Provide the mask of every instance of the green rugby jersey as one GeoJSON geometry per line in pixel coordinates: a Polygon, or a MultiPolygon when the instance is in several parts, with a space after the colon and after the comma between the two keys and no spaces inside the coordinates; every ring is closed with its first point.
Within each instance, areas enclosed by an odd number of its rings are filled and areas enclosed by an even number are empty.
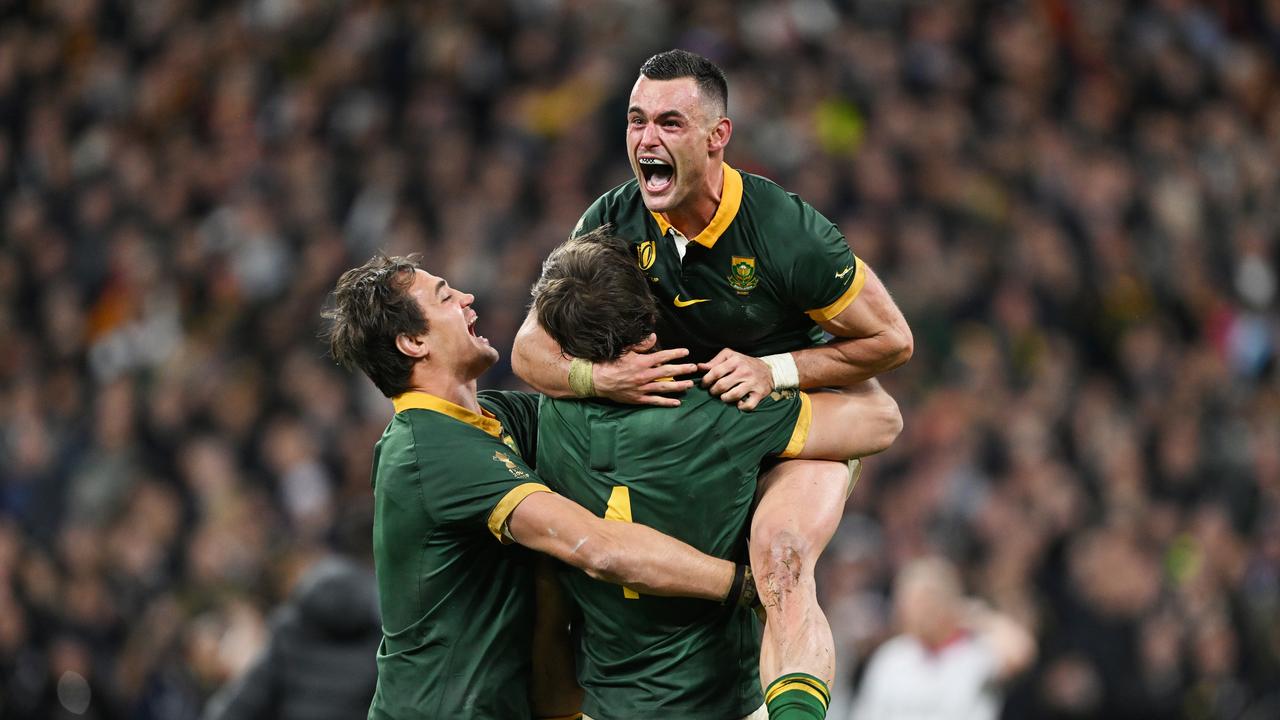
{"type": "MultiPolygon", "coordinates": [[[[775,393],[750,414],[741,412],[697,387],[684,394],[680,408],[623,406],[604,401],[541,399],[538,456],[542,472],[554,489],[607,519],[639,522],[684,541],[707,554],[726,559],[742,559],[760,462],[766,455],[795,456],[806,442],[812,415],[807,394],[775,393]]],[[[723,720],[747,716],[762,704],[758,665],[760,642],[758,621],[753,611],[702,600],[645,596],[567,569],[560,579],[582,615],[577,641],[577,676],[586,693],[583,712],[597,720],[652,718],[723,720]]]]}
{"type": "Polygon", "coordinates": [[[377,655],[378,679],[369,719],[441,717],[491,718],[495,720],[530,718],[528,683],[532,649],[531,630],[533,622],[532,552],[507,544],[506,523],[512,510],[529,494],[550,491],[531,470],[536,452],[537,398],[529,393],[479,392],[482,416],[427,393],[409,392],[394,399],[396,412],[375,449],[373,472],[374,510],[374,554],[382,615],[383,639],[377,655]]]}
{"type": "Polygon", "coordinates": [[[659,337],[665,347],[689,347],[691,361],[707,361],[725,347],[753,356],[793,351],[822,341],[823,333],[816,323],[835,317],[856,298],[865,281],[866,271],[836,227],[804,201],[765,178],[735,170],[726,164],[720,204],[708,227],[688,241],[683,260],[678,251],[677,231],[661,216],[647,210],[635,179],[610,190],[587,209],[573,232],[575,236],[612,222],[618,235],[632,242],[660,308],[659,337]]]}

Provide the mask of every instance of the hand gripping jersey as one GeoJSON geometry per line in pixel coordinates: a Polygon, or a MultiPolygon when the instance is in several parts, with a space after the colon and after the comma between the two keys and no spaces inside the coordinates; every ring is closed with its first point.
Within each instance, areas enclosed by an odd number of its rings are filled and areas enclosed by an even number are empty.
{"type": "Polygon", "coordinates": [[[530,718],[528,683],[532,651],[533,595],[531,551],[507,543],[506,522],[513,509],[530,493],[550,491],[531,470],[536,452],[537,398],[526,393],[479,392],[482,416],[434,396],[416,392],[395,397],[395,414],[375,449],[373,474],[374,508],[374,553],[384,636],[377,655],[378,683],[369,713],[370,720],[436,717],[518,720],[530,718]]]}
{"type": "Polygon", "coordinates": [[[617,235],[633,243],[638,264],[644,271],[661,310],[658,336],[664,347],[688,347],[691,362],[707,361],[726,346],[753,357],[791,351],[821,343],[824,334],[816,323],[834,318],[854,300],[865,282],[866,271],[836,227],[809,205],[770,180],[725,166],[720,206],[708,227],[695,237],[686,239],[660,216],[647,211],[635,179],[610,190],[589,207],[574,230],[575,236],[611,223],[617,235]]]}

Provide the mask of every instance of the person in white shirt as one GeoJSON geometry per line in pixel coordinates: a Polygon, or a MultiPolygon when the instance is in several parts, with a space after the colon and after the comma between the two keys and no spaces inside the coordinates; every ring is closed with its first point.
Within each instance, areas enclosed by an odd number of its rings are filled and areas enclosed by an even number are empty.
{"type": "Polygon", "coordinates": [[[902,633],[885,642],[872,654],[849,720],[995,720],[1000,713],[1002,684],[1031,665],[1036,653],[1036,641],[1025,628],[1012,619],[964,596],[957,569],[943,558],[931,557],[914,560],[901,570],[895,582],[894,599],[895,611],[902,633]]]}

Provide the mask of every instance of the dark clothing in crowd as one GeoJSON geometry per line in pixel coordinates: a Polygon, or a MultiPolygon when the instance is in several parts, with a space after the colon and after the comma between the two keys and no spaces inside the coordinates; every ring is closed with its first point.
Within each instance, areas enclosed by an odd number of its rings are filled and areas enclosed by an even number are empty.
{"type": "Polygon", "coordinates": [[[308,573],[288,602],[274,613],[270,621],[270,637],[263,653],[254,661],[247,672],[210,698],[203,720],[335,720],[366,717],[377,679],[375,657],[382,635],[373,575],[367,570],[346,560],[326,559],[308,573]]]}

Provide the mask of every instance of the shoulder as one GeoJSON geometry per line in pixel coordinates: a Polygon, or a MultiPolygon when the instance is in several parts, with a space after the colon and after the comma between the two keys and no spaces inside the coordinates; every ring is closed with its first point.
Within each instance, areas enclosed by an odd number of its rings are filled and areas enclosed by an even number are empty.
{"type": "Polygon", "coordinates": [[[398,412],[393,415],[377,445],[380,458],[391,458],[406,456],[416,457],[420,450],[418,439],[425,432],[430,432],[431,418],[424,412],[398,412]]]}
{"type": "Polygon", "coordinates": [[[768,178],[743,172],[744,204],[750,208],[754,221],[767,229],[785,228],[789,234],[794,235],[798,227],[806,230],[808,235],[819,237],[825,236],[835,226],[829,220],[796,194],[787,190],[768,178]]]}
{"type": "Polygon", "coordinates": [[[470,425],[429,410],[409,409],[395,414],[383,437],[380,453],[381,465],[384,470],[404,469],[418,475],[421,468],[436,467],[445,457],[453,464],[462,459],[483,456],[489,444],[487,435],[470,425]]]}
{"type": "Polygon", "coordinates": [[[774,219],[785,219],[790,216],[798,216],[804,203],[797,195],[786,190],[769,178],[745,172],[740,172],[743,183],[743,202],[755,213],[762,214],[758,220],[767,222],[774,219]]]}
{"type": "Polygon", "coordinates": [[[898,635],[884,642],[874,653],[871,660],[872,667],[883,668],[887,671],[899,672],[905,666],[914,666],[922,655],[921,647],[915,639],[906,635],[898,635]]]}
{"type": "Polygon", "coordinates": [[[582,215],[572,233],[575,236],[594,229],[607,223],[622,224],[643,220],[646,210],[639,189],[638,182],[633,178],[614,187],[597,198],[582,215]]]}
{"type": "Polygon", "coordinates": [[[996,648],[986,636],[979,634],[972,634],[949,650],[951,659],[956,663],[976,670],[993,671],[999,663],[999,658],[996,648]]]}

